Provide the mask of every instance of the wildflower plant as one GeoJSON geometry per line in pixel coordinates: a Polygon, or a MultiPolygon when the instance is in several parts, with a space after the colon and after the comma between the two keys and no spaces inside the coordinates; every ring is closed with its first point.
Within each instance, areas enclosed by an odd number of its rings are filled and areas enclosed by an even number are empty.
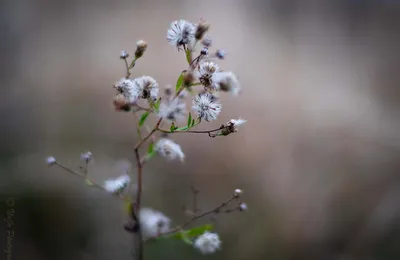
{"type": "Polygon", "coordinates": [[[135,115],[139,140],[134,149],[136,164],[136,189],[131,189],[134,177],[133,173],[127,172],[115,179],[108,179],[102,185],[89,178],[88,166],[92,159],[92,152],[81,153],[81,159],[85,164],[77,171],[63,165],[53,156],[46,158],[46,163],[50,166],[57,166],[84,179],[87,185],[101,189],[119,199],[123,201],[126,206],[130,221],[124,226],[125,230],[134,234],[135,242],[134,254],[135,259],[143,260],[144,244],[164,239],[179,239],[197,249],[200,253],[207,254],[213,253],[220,249],[222,243],[217,233],[213,232],[214,226],[210,224],[195,226],[195,222],[200,219],[222,213],[240,212],[247,211],[247,205],[241,201],[242,190],[234,189],[230,197],[213,208],[205,211],[200,211],[197,206],[197,198],[199,191],[192,186],[193,202],[192,208],[183,209],[189,218],[183,223],[172,228],[170,219],[161,212],[150,208],[143,207],[141,202],[143,167],[156,155],[172,160],[184,161],[185,155],[181,147],[169,137],[175,134],[206,134],[212,138],[226,136],[236,132],[246,121],[242,119],[232,119],[215,129],[207,130],[197,129],[201,125],[205,125],[210,121],[218,120],[222,107],[218,96],[226,92],[236,96],[240,93],[240,85],[236,75],[232,72],[222,70],[217,61],[225,59],[226,53],[222,50],[210,51],[212,40],[204,36],[209,29],[209,25],[202,20],[195,24],[185,20],[178,20],[172,22],[167,32],[167,40],[178,52],[183,51],[188,65],[179,75],[174,88],[167,87],[161,92],[159,84],[153,77],[145,76],[132,77],[134,67],[147,50],[147,44],[144,40],[137,41],[135,53],[131,56],[127,51],[120,52],[120,59],[125,63],[126,71],[125,76],[117,80],[114,86],[116,93],[113,102],[116,111],[130,113],[135,115]],[[151,115],[157,118],[155,125],[147,130],[142,129],[151,115]],[[192,107],[187,107],[187,99],[191,99],[192,107]],[[148,147],[143,154],[142,150],[145,146],[148,147]],[[196,52],[196,47],[200,47],[200,52],[196,52]]]}

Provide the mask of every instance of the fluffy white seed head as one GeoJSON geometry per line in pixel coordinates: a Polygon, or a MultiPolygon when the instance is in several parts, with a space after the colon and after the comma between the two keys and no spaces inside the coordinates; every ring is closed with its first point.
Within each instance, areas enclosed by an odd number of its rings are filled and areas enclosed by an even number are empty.
{"type": "Polygon", "coordinates": [[[50,165],[48,166],[53,165],[56,163],[56,158],[52,156],[50,156],[46,158],[46,161],[47,165],[50,165]]]}
{"type": "Polygon", "coordinates": [[[240,189],[235,189],[234,194],[237,198],[238,197],[242,194],[242,190],[240,189]]]}
{"type": "Polygon", "coordinates": [[[156,142],[155,149],[160,156],[165,157],[170,160],[178,159],[182,161],[183,161],[185,156],[181,149],[181,147],[177,144],[171,140],[166,138],[161,138],[156,142]]]}
{"type": "Polygon", "coordinates": [[[170,219],[160,212],[149,208],[144,208],[140,210],[139,214],[139,218],[141,230],[143,235],[145,239],[151,237],[153,237],[166,232],[170,229],[170,219]]]}
{"type": "Polygon", "coordinates": [[[194,243],[194,247],[204,254],[210,254],[216,252],[216,250],[220,249],[221,243],[218,234],[214,233],[206,232],[205,233],[201,235],[196,239],[194,243]]]}
{"type": "Polygon", "coordinates": [[[213,83],[213,87],[220,91],[229,92],[234,96],[236,96],[240,93],[241,89],[240,84],[235,74],[231,72],[218,72],[213,74],[212,83],[213,83]]]}
{"type": "Polygon", "coordinates": [[[238,119],[231,119],[227,124],[231,126],[233,126],[234,131],[236,132],[239,127],[240,126],[247,122],[246,120],[240,118],[238,119]]]}
{"type": "Polygon", "coordinates": [[[86,152],[81,154],[81,160],[88,162],[92,159],[92,153],[89,151],[86,152]]]}
{"type": "Polygon", "coordinates": [[[219,72],[219,65],[216,64],[216,63],[209,61],[205,62],[202,62],[199,66],[198,72],[199,74],[199,79],[202,84],[207,88],[209,88],[215,85],[214,83],[213,85],[213,75],[218,72],[219,72]]]}
{"type": "Polygon", "coordinates": [[[142,76],[137,78],[136,77],[133,81],[134,86],[135,85],[137,89],[140,89],[140,98],[147,99],[154,101],[157,99],[159,90],[158,84],[155,79],[149,76],[142,76]]]}
{"type": "Polygon", "coordinates": [[[115,179],[109,179],[104,182],[104,188],[107,192],[114,193],[121,193],[124,189],[129,184],[131,180],[129,175],[125,174],[126,175],[122,175],[115,179]]]}
{"type": "Polygon", "coordinates": [[[170,28],[167,33],[167,39],[170,44],[177,47],[178,49],[182,46],[190,45],[194,42],[195,38],[195,34],[196,28],[193,24],[185,20],[179,20],[172,22],[170,28]]]}
{"type": "Polygon", "coordinates": [[[206,120],[207,121],[216,120],[218,115],[221,111],[221,105],[218,99],[213,94],[206,92],[196,95],[193,100],[193,104],[192,109],[197,113],[199,117],[206,120]]]}
{"type": "Polygon", "coordinates": [[[183,118],[186,112],[186,104],[182,98],[174,98],[176,99],[171,99],[163,100],[160,105],[159,110],[158,116],[173,122],[178,121],[183,118]]]}
{"type": "Polygon", "coordinates": [[[116,82],[115,86],[118,92],[123,95],[128,103],[135,103],[140,96],[142,91],[142,89],[139,85],[134,83],[134,81],[129,79],[123,78],[120,79],[120,80],[116,82]]]}
{"type": "Polygon", "coordinates": [[[248,207],[246,203],[243,202],[239,204],[239,210],[242,211],[247,211],[248,209],[248,207]]]}

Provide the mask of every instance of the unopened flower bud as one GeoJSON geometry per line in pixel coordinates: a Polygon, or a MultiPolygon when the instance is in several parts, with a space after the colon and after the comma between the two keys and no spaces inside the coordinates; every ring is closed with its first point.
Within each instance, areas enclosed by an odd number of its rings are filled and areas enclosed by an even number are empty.
{"type": "Polygon", "coordinates": [[[206,24],[202,19],[198,24],[196,28],[195,37],[196,40],[201,40],[206,32],[207,32],[209,28],[209,24],[206,24]]]}
{"type": "Polygon", "coordinates": [[[202,45],[209,48],[211,45],[212,44],[212,40],[209,38],[204,38],[201,43],[202,43],[202,45]]]}
{"type": "Polygon", "coordinates": [[[49,165],[50,166],[55,164],[56,162],[56,158],[52,156],[50,156],[46,158],[46,162],[48,166],[49,165]]]}
{"type": "Polygon", "coordinates": [[[127,51],[123,50],[124,51],[121,51],[120,57],[121,59],[125,59],[129,57],[129,53],[128,55],[127,51]]]}
{"type": "Polygon", "coordinates": [[[239,197],[241,195],[242,191],[241,189],[235,189],[234,194],[235,197],[239,197]]]}
{"type": "Polygon", "coordinates": [[[125,97],[121,94],[120,94],[116,96],[113,101],[114,106],[117,111],[122,111],[129,112],[130,110],[130,106],[127,101],[125,97]]]}
{"type": "Polygon", "coordinates": [[[208,55],[208,48],[207,47],[203,47],[200,53],[202,54],[200,55],[208,55]]]}
{"type": "Polygon", "coordinates": [[[194,79],[194,76],[192,72],[189,71],[185,73],[183,78],[183,82],[184,86],[189,86],[193,83],[194,79]]]}
{"type": "Polygon", "coordinates": [[[142,57],[147,48],[147,43],[145,42],[146,41],[141,40],[137,41],[137,42],[135,54],[135,57],[136,59],[142,57]]]}
{"type": "Polygon", "coordinates": [[[167,86],[164,91],[165,95],[167,96],[171,96],[172,94],[172,88],[169,86],[167,86]]]}
{"type": "Polygon", "coordinates": [[[243,212],[243,211],[247,211],[248,209],[247,204],[243,202],[239,204],[239,210],[243,212]]]}
{"type": "Polygon", "coordinates": [[[218,59],[224,59],[225,55],[226,54],[224,50],[217,50],[215,54],[218,59]]]}

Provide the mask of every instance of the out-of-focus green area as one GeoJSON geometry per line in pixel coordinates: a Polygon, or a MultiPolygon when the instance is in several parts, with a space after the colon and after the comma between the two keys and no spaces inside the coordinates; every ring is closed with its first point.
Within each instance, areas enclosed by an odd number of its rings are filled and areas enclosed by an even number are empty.
{"type": "Polygon", "coordinates": [[[1,227],[6,235],[0,237],[1,245],[12,245],[12,259],[132,259],[133,238],[122,227],[127,220],[121,202],[85,185],[84,181],[58,169],[48,169],[43,159],[51,154],[68,166],[78,166],[80,153],[90,150],[95,157],[89,167],[91,176],[100,182],[119,175],[128,162],[134,163],[133,147],[137,139],[132,115],[114,112],[111,101],[115,91],[112,86],[126,71],[118,53],[125,48],[132,54],[137,40],[144,39],[150,44],[144,56],[136,65],[133,76],[148,75],[157,79],[161,86],[173,85],[186,63],[183,52],[178,52],[165,41],[170,21],[183,18],[195,22],[202,17],[212,24],[209,35],[213,38],[213,48],[226,49],[227,57],[220,65],[224,70],[235,71],[244,89],[240,98],[222,97],[222,112],[218,121],[201,126],[205,129],[215,128],[232,118],[242,117],[249,121],[238,132],[225,138],[210,138],[206,135],[182,135],[172,136],[186,154],[186,163],[169,163],[158,157],[145,167],[143,205],[163,211],[177,225],[185,219],[181,206],[191,202],[190,184],[200,189],[199,206],[205,210],[223,201],[238,187],[244,190],[243,198],[249,206],[249,212],[218,216],[216,226],[223,242],[221,251],[209,257],[201,256],[192,248],[178,241],[167,241],[146,245],[146,259],[265,259],[400,260],[400,157],[399,84],[400,6],[394,1],[308,1],[304,0],[194,1],[145,1],[121,0],[111,1],[11,0],[1,2],[0,80],[1,84],[0,171],[1,212],[8,219],[7,211],[13,209],[13,240],[9,242],[7,221],[1,227]]]}

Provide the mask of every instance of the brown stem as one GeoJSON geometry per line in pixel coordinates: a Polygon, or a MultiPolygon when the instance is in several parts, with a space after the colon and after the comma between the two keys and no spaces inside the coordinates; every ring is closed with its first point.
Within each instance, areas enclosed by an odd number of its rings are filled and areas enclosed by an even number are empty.
{"type": "Polygon", "coordinates": [[[180,131],[176,131],[172,132],[164,129],[158,128],[157,127],[157,131],[159,131],[165,133],[206,133],[210,135],[210,134],[221,130],[225,128],[225,126],[222,126],[216,129],[210,130],[194,130],[180,131]]]}

